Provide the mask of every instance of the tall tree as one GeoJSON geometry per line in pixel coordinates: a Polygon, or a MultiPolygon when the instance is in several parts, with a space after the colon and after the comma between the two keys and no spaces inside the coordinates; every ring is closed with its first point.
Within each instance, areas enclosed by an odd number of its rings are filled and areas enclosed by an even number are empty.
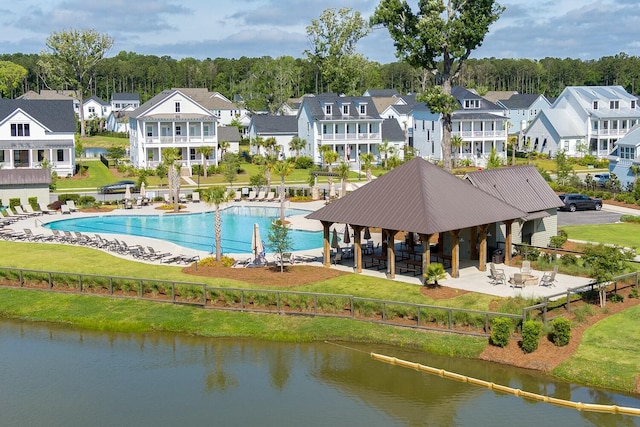
{"type": "Polygon", "coordinates": [[[460,72],[464,63],[474,49],[481,45],[490,25],[498,20],[504,8],[493,0],[423,0],[419,2],[419,11],[414,13],[406,0],[381,0],[371,19],[371,25],[381,25],[387,28],[396,48],[396,56],[405,60],[416,68],[424,68],[434,73],[438,85],[420,97],[433,111],[443,115],[443,128],[442,149],[444,170],[451,171],[451,130],[452,114],[457,104],[451,94],[451,82],[460,72]]]}
{"type": "MultiPolygon", "coordinates": [[[[360,77],[358,66],[363,58],[355,52],[357,42],[368,34],[370,30],[368,24],[358,11],[354,12],[349,8],[328,8],[323,11],[319,19],[313,19],[311,25],[307,26],[306,30],[311,49],[304,52],[315,66],[330,90],[338,93],[353,94],[351,89],[360,77]]],[[[318,93],[318,80],[316,76],[316,93],[318,93]]]]}
{"type": "Polygon", "coordinates": [[[228,200],[228,195],[223,186],[213,186],[215,187],[210,187],[203,191],[202,197],[205,202],[210,205],[214,205],[215,211],[214,217],[215,219],[214,227],[216,255],[216,261],[220,262],[222,257],[221,242],[221,238],[222,224],[220,212],[220,205],[228,200]]]}
{"type": "Polygon", "coordinates": [[[26,68],[21,65],[8,61],[0,61],[0,95],[7,97],[11,97],[12,93],[26,77],[28,72],[26,68]]]}
{"type": "Polygon", "coordinates": [[[173,202],[174,213],[179,211],[180,176],[179,170],[180,166],[178,160],[181,160],[181,151],[177,148],[165,148],[161,151],[163,162],[167,167],[168,181],[170,198],[173,202]]]}
{"type": "Polygon", "coordinates": [[[350,165],[347,161],[342,161],[338,166],[336,170],[341,180],[341,184],[340,197],[344,197],[346,194],[347,182],[349,177],[350,169],[350,165]]]}
{"type": "Polygon", "coordinates": [[[208,175],[208,163],[207,159],[212,155],[213,151],[213,147],[209,146],[202,146],[197,148],[196,152],[200,154],[201,156],[202,166],[205,179],[208,175]]]}
{"type": "Polygon", "coordinates": [[[292,162],[288,161],[279,161],[274,163],[272,167],[273,171],[280,177],[279,198],[280,204],[280,221],[284,223],[285,217],[284,213],[285,209],[285,178],[293,172],[294,167],[292,162]]]}
{"type": "Polygon", "coordinates": [[[328,183],[330,191],[330,197],[334,195],[333,178],[331,174],[333,171],[333,164],[338,158],[338,152],[334,151],[332,146],[328,145],[322,145],[320,148],[321,153],[324,163],[327,165],[329,174],[328,179],[328,183]]]}
{"type": "Polygon", "coordinates": [[[45,84],[50,87],[54,86],[58,88],[69,87],[74,89],[81,108],[79,109],[81,128],[81,137],[85,137],[85,120],[82,106],[85,92],[91,85],[94,70],[109,49],[113,46],[114,40],[108,34],[102,34],[90,29],[84,30],[71,29],[53,33],[46,39],[46,46],[48,50],[41,53],[41,57],[38,63],[45,79],[45,84]]]}

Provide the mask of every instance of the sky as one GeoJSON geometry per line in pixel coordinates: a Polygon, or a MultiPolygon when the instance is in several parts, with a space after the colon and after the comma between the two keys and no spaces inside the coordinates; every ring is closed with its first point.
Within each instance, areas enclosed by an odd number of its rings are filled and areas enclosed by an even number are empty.
{"type": "MultiPolygon", "coordinates": [[[[305,57],[304,51],[310,47],[305,28],[326,9],[347,7],[360,12],[367,20],[380,1],[350,0],[335,1],[329,0],[192,0],[180,2],[176,0],[119,0],[99,1],[73,0],[22,0],[18,1],[0,0],[0,53],[38,53],[45,50],[46,38],[54,31],[89,28],[111,35],[116,42],[106,56],[113,56],[122,51],[176,58],[229,58],[270,56],[274,58],[285,55],[301,58],[305,57]]],[[[492,26],[482,45],[472,53],[474,58],[521,58],[538,59],[549,57],[590,60],[623,52],[631,56],[640,56],[640,11],[635,0],[498,0],[506,9],[499,20],[492,26]]],[[[387,63],[396,61],[394,46],[385,28],[377,28],[358,42],[358,51],[371,61],[387,63]]],[[[409,0],[409,4],[417,11],[417,0],[409,0]]]]}

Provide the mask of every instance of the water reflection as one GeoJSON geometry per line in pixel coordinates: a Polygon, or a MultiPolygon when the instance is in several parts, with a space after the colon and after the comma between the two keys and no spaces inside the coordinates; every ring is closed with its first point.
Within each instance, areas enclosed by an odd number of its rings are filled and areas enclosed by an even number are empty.
{"type": "Polygon", "coordinates": [[[3,415],[3,425],[40,425],[81,426],[120,425],[155,426],[202,423],[220,425],[293,425],[406,426],[445,425],[540,426],[562,421],[563,425],[619,425],[640,426],[640,419],[605,414],[587,413],[526,400],[372,360],[368,353],[373,351],[531,391],[579,401],[637,407],[640,402],[633,397],[561,383],[531,371],[513,369],[484,362],[446,358],[395,348],[366,345],[354,346],[356,350],[328,344],[280,344],[255,341],[211,339],[169,334],[121,334],[88,332],[56,326],[0,320],[0,411],[3,415]]]}

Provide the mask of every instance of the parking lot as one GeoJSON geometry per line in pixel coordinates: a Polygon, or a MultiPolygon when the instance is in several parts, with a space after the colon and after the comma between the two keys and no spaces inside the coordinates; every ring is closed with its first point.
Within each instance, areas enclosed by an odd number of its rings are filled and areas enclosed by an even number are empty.
{"type": "Polygon", "coordinates": [[[601,224],[614,223],[619,221],[621,214],[603,209],[600,211],[591,210],[571,212],[558,211],[558,227],[574,225],[597,224],[601,224]]]}

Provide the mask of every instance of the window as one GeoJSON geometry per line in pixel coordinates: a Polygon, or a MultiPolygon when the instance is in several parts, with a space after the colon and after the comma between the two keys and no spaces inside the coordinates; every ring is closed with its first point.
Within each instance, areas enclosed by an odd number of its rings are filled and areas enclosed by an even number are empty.
{"type": "Polygon", "coordinates": [[[635,147],[629,146],[621,146],[620,149],[620,157],[626,159],[634,159],[635,157],[635,147]]]}
{"type": "Polygon", "coordinates": [[[5,161],[5,152],[4,150],[0,150],[0,163],[4,163],[5,161]]]}
{"type": "Polygon", "coordinates": [[[332,106],[330,104],[326,104],[325,107],[325,114],[327,115],[331,115],[332,113],[332,106]]]}
{"type": "Polygon", "coordinates": [[[361,115],[365,115],[366,113],[366,104],[360,104],[359,107],[359,111],[361,115]]]}
{"type": "Polygon", "coordinates": [[[44,150],[37,150],[37,161],[42,163],[45,158],[44,154],[44,150]]]}
{"type": "Polygon", "coordinates": [[[175,111],[176,113],[180,113],[180,102],[175,102],[175,111]]]}
{"type": "Polygon", "coordinates": [[[11,124],[11,136],[30,136],[30,132],[29,125],[28,123],[19,123],[17,124],[13,123],[15,124],[11,124]]]}
{"type": "Polygon", "coordinates": [[[176,125],[175,128],[175,134],[176,136],[180,136],[181,134],[181,126],[176,125]]]}
{"type": "Polygon", "coordinates": [[[327,126],[328,125],[324,124],[322,126],[322,132],[323,134],[327,134],[327,126]]]}
{"type": "Polygon", "coordinates": [[[56,150],[57,161],[59,162],[63,162],[64,160],[64,151],[63,149],[60,149],[56,150]]]}
{"type": "Polygon", "coordinates": [[[209,133],[209,125],[203,125],[203,136],[210,136],[209,133]]]}
{"type": "Polygon", "coordinates": [[[344,115],[348,115],[349,113],[349,105],[347,104],[343,104],[342,107],[342,114],[344,115]]]}
{"type": "Polygon", "coordinates": [[[467,109],[476,109],[480,108],[480,100],[478,99],[468,99],[464,101],[464,108],[467,109]]]}
{"type": "Polygon", "coordinates": [[[633,100],[631,102],[631,109],[636,109],[636,102],[637,101],[633,100]]]}
{"type": "Polygon", "coordinates": [[[593,101],[593,109],[596,110],[598,109],[598,101],[593,101]]]}
{"type": "Polygon", "coordinates": [[[192,148],[190,148],[189,151],[190,160],[196,160],[196,149],[192,148]]]}
{"type": "Polygon", "coordinates": [[[610,101],[610,109],[619,109],[619,101],[615,100],[617,101],[610,101]]]}
{"type": "Polygon", "coordinates": [[[95,114],[95,107],[89,107],[88,110],[89,114],[95,114]]]}
{"type": "Polygon", "coordinates": [[[147,126],[146,131],[147,137],[152,137],[153,135],[153,127],[151,126],[147,126]]]}

